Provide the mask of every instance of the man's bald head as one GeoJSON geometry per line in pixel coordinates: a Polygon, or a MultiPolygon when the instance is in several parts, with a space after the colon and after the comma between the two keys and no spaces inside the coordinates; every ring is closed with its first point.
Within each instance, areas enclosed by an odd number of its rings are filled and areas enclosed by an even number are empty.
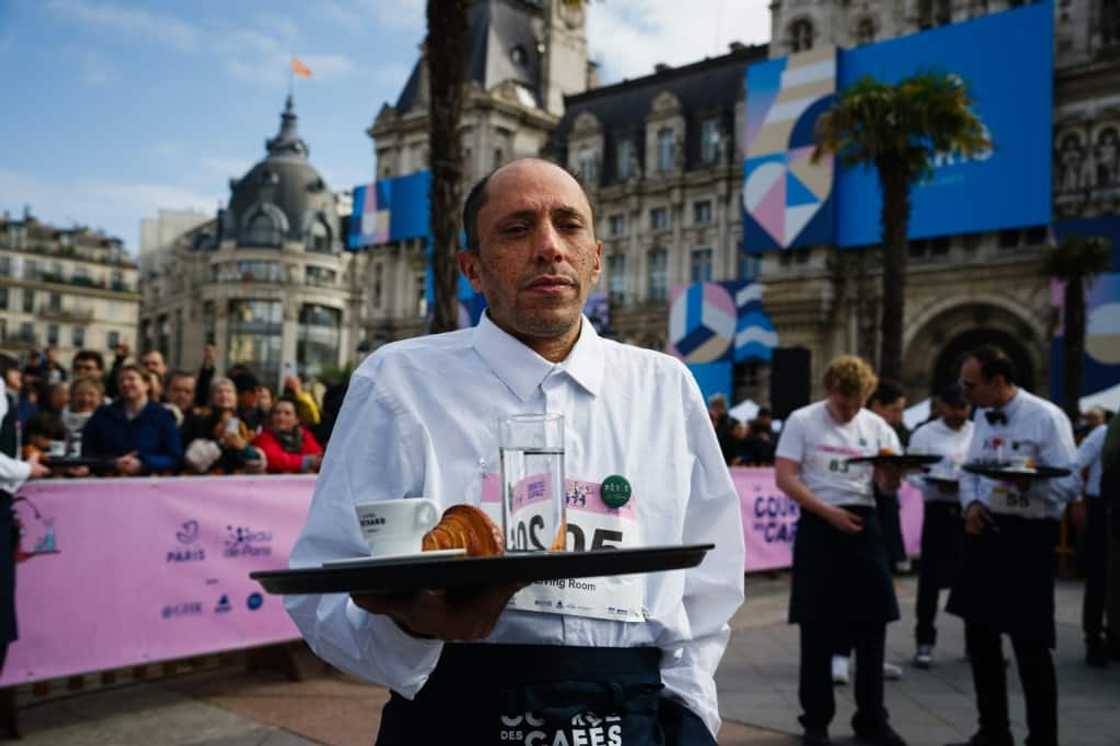
{"type": "Polygon", "coordinates": [[[479,214],[487,202],[488,190],[491,181],[501,173],[509,169],[521,168],[530,164],[544,164],[560,171],[569,177],[579,188],[587,203],[589,214],[591,214],[590,201],[582,184],[578,179],[560,165],[548,159],[533,157],[528,157],[515,160],[494,169],[475,184],[470,191],[464,204],[462,216],[467,243],[466,250],[476,252],[481,248],[478,231],[478,222],[479,214]]]}

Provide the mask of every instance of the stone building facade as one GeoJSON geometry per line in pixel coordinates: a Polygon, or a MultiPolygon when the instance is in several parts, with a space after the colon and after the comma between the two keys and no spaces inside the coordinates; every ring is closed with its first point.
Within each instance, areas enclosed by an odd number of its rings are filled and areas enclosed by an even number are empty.
{"type": "MultiPolygon", "coordinates": [[[[298,119],[289,95],[277,135],[266,142],[267,156],[239,179],[231,179],[229,205],[213,218],[179,234],[169,244],[158,241],[140,256],[144,275],[139,341],[141,349],[160,349],[172,368],[195,369],[200,363],[205,343],[217,344],[220,370],[239,362],[251,365],[265,383],[275,385],[287,369],[314,376],[354,360],[349,318],[362,303],[353,291],[352,256],[343,251],[338,199],[309,160],[309,148],[298,132],[298,119]]],[[[158,218],[147,232],[154,236],[163,235],[158,218]]]]}
{"type": "MultiPolygon", "coordinates": [[[[955,362],[962,352],[984,342],[997,343],[1017,360],[1027,386],[1044,395],[1048,394],[1050,342],[1057,320],[1047,280],[1040,274],[1041,251],[1052,239],[1047,226],[1025,226],[1020,229],[945,237],[911,242],[904,338],[904,384],[912,400],[955,378],[955,362]]],[[[1053,219],[1110,215],[1120,207],[1120,147],[1120,11],[1112,0],[1059,0],[1055,5],[1055,60],[1053,132],[1053,219]]],[[[812,352],[812,380],[818,387],[821,369],[833,355],[853,350],[873,359],[879,346],[874,331],[880,311],[880,286],[876,252],[815,247],[765,255],[761,272],[765,302],[785,346],[804,346],[812,352]]],[[[823,0],[775,0],[772,7],[772,58],[822,45],[856,46],[1012,8],[1022,3],[993,0],[886,0],[840,3],[823,0]]]]}
{"type": "Polygon", "coordinates": [[[26,211],[20,220],[5,214],[0,221],[0,351],[20,357],[29,350],[56,346],[61,364],[69,368],[74,353],[83,348],[98,350],[106,354],[119,343],[135,345],[140,299],[137,289],[138,268],[125,251],[121,240],[84,227],[61,228],[42,223],[26,211]]]}
{"type": "MultiPolygon", "coordinates": [[[[594,83],[594,69],[588,64],[584,9],[554,0],[479,0],[470,8],[468,54],[465,64],[466,91],[461,129],[466,189],[493,168],[519,157],[541,154],[564,109],[564,96],[580,92],[594,83]]],[[[426,313],[425,290],[426,255],[423,240],[392,241],[355,254],[352,292],[365,292],[365,301],[352,319],[351,335],[371,348],[388,341],[423,333],[426,313]]],[[[401,176],[428,169],[428,94],[427,67],[423,49],[395,104],[385,104],[366,133],[373,139],[377,178],[401,176]]]]}

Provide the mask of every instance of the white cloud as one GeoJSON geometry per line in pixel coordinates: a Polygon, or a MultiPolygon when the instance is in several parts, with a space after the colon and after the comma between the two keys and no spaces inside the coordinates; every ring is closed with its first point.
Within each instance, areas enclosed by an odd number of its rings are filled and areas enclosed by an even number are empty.
{"type": "Polygon", "coordinates": [[[120,71],[99,53],[92,50],[88,50],[81,55],[79,62],[80,75],[83,82],[90,86],[103,86],[120,78],[120,71]]]}
{"type": "Polygon", "coordinates": [[[396,0],[392,2],[385,0],[319,0],[316,6],[319,13],[334,20],[341,25],[355,33],[363,33],[374,29],[423,34],[426,29],[426,0],[396,0]]]}
{"type": "Polygon", "coordinates": [[[735,41],[751,44],[765,42],[770,38],[770,17],[767,0],[696,0],[688,4],[677,0],[611,0],[588,3],[589,56],[601,64],[600,71],[604,84],[651,74],[656,63],[665,63],[676,66],[727,53],[729,43],[735,41]]]}
{"type": "Polygon", "coordinates": [[[9,169],[0,169],[0,206],[8,210],[22,210],[24,205],[30,205],[33,215],[44,221],[61,226],[68,226],[75,223],[104,228],[109,234],[121,237],[130,249],[137,249],[140,219],[155,215],[159,209],[195,209],[209,214],[215,212],[220,195],[203,193],[179,184],[117,182],[103,179],[47,180],[9,169]]]}
{"type": "Polygon", "coordinates": [[[113,28],[169,45],[184,51],[190,51],[198,48],[201,35],[200,30],[191,24],[173,16],[156,13],[141,9],[124,7],[110,3],[97,3],[86,0],[51,0],[48,5],[50,10],[61,16],[92,25],[113,28]]]}

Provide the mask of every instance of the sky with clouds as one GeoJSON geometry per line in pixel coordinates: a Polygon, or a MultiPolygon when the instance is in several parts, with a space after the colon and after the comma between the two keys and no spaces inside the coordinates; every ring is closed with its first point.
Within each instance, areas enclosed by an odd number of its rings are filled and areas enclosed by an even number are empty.
{"type": "MultiPolygon", "coordinates": [[[[295,99],[302,137],[310,144],[312,161],[333,189],[344,189],[373,178],[373,146],[365,131],[384,102],[394,102],[417,56],[424,33],[424,0],[193,0],[187,4],[163,0],[0,0],[0,69],[5,70],[5,112],[0,118],[0,209],[16,215],[28,204],[37,218],[59,225],[81,224],[104,228],[136,252],[140,220],[163,208],[212,211],[229,197],[228,179],[239,176],[264,155],[264,140],[275,134],[288,85],[289,59],[294,53],[314,71],[311,80],[295,80],[295,99]]],[[[655,63],[681,64],[724,53],[731,41],[764,42],[771,34],[766,0],[595,0],[588,10],[589,48],[605,84],[650,73],[655,63]]]]}

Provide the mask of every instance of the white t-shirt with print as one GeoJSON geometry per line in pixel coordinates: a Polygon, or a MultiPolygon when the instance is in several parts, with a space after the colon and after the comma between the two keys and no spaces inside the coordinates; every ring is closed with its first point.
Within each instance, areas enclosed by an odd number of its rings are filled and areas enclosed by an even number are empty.
{"type": "Polygon", "coordinates": [[[872,485],[873,466],[866,464],[849,464],[848,459],[879,454],[884,448],[901,455],[902,448],[896,433],[883,418],[864,408],[849,423],[839,424],[829,412],[824,400],[796,410],[784,423],[775,456],[800,463],[799,478],[819,499],[833,506],[875,506],[872,485]]]}

